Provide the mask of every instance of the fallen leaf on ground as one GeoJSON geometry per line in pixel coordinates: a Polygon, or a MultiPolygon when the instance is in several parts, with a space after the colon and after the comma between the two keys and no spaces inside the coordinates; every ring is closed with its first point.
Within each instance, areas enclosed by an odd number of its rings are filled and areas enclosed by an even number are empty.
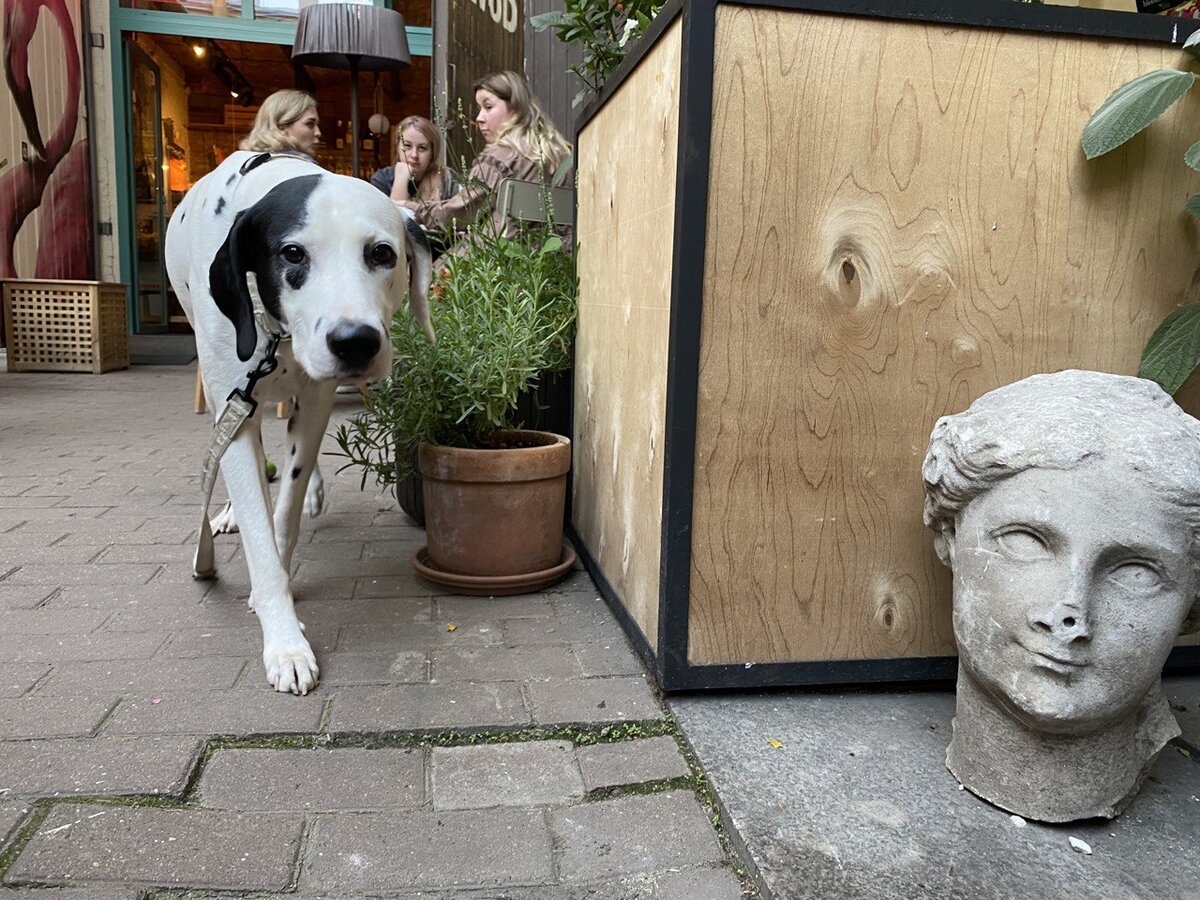
{"type": "Polygon", "coordinates": [[[767,739],[767,742],[772,748],[779,749],[783,748],[783,743],[775,739],[767,739]]]}
{"type": "Polygon", "coordinates": [[[447,624],[447,632],[455,632],[457,629],[457,625],[452,622],[447,624]]]}

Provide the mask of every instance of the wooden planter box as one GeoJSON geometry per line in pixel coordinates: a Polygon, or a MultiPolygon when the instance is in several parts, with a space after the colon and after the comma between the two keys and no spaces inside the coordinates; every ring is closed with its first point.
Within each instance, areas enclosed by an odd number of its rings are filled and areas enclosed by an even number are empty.
{"type": "Polygon", "coordinates": [[[129,367],[129,337],[126,290],[123,284],[86,281],[6,280],[3,284],[3,305],[9,372],[88,372],[96,374],[129,367]]]}
{"type": "MultiPolygon", "coordinates": [[[[1136,74],[1185,62],[1177,47],[1198,24],[1186,20],[991,0],[872,2],[861,0],[758,0],[750,4],[674,0],[579,121],[577,228],[581,293],[576,358],[573,530],[586,564],[665,689],[895,681],[951,677],[955,670],[950,573],[935,558],[922,514],[920,467],[933,423],[991,389],[1033,373],[1075,367],[1133,374],[1143,344],[1165,315],[1192,299],[1200,236],[1183,203],[1198,186],[1182,162],[1200,115],[1194,95],[1120,151],[1088,164],[1079,149],[1082,125],[1113,89],[1136,74]]],[[[1191,647],[1173,658],[1200,662],[1191,647]]]]}

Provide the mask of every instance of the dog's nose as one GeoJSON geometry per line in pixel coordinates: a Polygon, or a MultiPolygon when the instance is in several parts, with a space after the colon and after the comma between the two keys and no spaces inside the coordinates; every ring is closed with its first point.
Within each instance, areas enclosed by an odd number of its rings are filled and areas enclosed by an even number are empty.
{"type": "Polygon", "coordinates": [[[368,325],[345,322],[338,322],[327,334],[327,344],[331,352],[351,370],[361,370],[366,368],[374,358],[381,348],[381,335],[377,329],[368,325]]]}

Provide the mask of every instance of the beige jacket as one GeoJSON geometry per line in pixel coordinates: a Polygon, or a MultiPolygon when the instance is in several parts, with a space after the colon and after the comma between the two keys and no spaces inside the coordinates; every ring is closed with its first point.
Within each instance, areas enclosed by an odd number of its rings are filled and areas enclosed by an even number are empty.
{"type": "Polygon", "coordinates": [[[439,228],[452,223],[456,229],[463,229],[486,209],[490,208],[493,225],[497,233],[502,231],[510,238],[516,233],[514,222],[503,223],[494,204],[499,182],[506,178],[528,181],[541,181],[549,178],[554,173],[544,173],[539,165],[506,145],[493,144],[488,146],[473,162],[464,188],[449,199],[437,201],[408,200],[400,203],[413,212],[418,222],[428,228],[439,228]]]}

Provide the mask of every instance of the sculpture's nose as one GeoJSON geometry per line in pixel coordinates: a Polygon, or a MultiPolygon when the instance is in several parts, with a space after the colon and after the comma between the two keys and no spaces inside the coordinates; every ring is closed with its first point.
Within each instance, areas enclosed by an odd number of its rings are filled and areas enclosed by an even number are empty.
{"type": "Polygon", "coordinates": [[[382,347],[382,338],[377,328],[367,325],[342,320],[334,325],[327,334],[326,342],[331,352],[350,370],[361,371],[367,367],[382,347]]]}
{"type": "Polygon", "coordinates": [[[1048,585],[1051,595],[1044,602],[1034,605],[1029,611],[1028,624],[1035,630],[1051,636],[1064,644],[1089,642],[1092,638],[1089,611],[1089,599],[1090,587],[1082,573],[1073,573],[1059,585],[1048,585]]]}

